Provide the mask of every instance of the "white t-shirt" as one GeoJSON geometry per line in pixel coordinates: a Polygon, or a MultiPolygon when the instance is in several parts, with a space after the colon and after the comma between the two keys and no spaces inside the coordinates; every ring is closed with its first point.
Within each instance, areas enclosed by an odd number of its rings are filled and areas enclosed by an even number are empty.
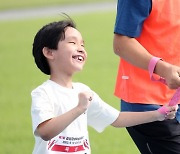
{"type": "Polygon", "coordinates": [[[116,120],[119,114],[119,111],[102,101],[100,97],[87,86],[81,83],[73,83],[73,89],[69,89],[61,86],[53,81],[48,80],[32,91],[31,95],[32,97],[32,104],[31,111],[32,119],[33,131],[35,138],[35,146],[32,154],[62,154],[66,153],[71,154],[91,154],[87,125],[91,126],[99,132],[102,132],[105,128],[116,120]],[[45,141],[37,135],[36,130],[37,126],[41,123],[47,120],[58,116],[68,111],[77,106],[78,102],[78,93],[85,91],[89,91],[90,89],[93,93],[93,99],[87,111],[81,115],[68,126],[65,130],[49,141],[45,141]]]}

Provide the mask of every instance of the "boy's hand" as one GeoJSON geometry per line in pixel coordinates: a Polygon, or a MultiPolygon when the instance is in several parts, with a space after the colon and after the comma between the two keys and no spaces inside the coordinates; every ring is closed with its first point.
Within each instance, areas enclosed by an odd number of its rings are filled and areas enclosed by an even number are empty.
{"type": "Polygon", "coordinates": [[[79,96],[79,101],[78,106],[82,111],[83,109],[83,112],[88,108],[92,100],[93,94],[92,92],[81,92],[80,94],[79,92],[78,98],[79,96]]]}
{"type": "Polygon", "coordinates": [[[178,105],[174,106],[163,106],[156,111],[158,111],[160,115],[159,120],[160,121],[167,119],[174,119],[177,111],[178,109],[178,105]]]}

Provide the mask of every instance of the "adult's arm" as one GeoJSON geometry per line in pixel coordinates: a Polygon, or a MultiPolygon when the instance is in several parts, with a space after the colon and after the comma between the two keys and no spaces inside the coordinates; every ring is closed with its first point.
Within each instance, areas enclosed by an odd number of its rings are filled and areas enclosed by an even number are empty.
{"type": "MultiPolygon", "coordinates": [[[[113,46],[115,54],[122,58],[133,65],[143,69],[148,70],[148,65],[150,60],[153,56],[134,38],[118,34],[114,34],[114,37],[113,46]]],[[[154,73],[158,74],[160,76],[165,78],[168,86],[170,87],[168,88],[174,89],[178,88],[180,85],[180,67],[170,64],[164,61],[159,60],[155,68],[154,73]]]]}
{"type": "MultiPolygon", "coordinates": [[[[141,34],[143,23],[149,15],[151,11],[152,5],[152,0],[145,0],[147,1],[141,0],[136,1],[130,0],[118,0],[116,20],[115,24],[114,33],[114,39],[113,46],[115,54],[122,58],[133,65],[146,70],[148,69],[148,65],[150,60],[154,55],[152,55],[134,38],[137,37],[141,34]]],[[[164,61],[158,61],[158,62],[155,68],[154,73],[155,73],[166,79],[166,82],[169,87],[169,88],[174,89],[178,88],[180,85],[180,67],[172,65],[164,61]]]]}

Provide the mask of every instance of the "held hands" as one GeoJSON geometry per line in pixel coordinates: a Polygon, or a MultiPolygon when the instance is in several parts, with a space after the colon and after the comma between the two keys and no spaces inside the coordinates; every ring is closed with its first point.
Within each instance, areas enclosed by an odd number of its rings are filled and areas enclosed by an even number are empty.
{"type": "Polygon", "coordinates": [[[178,105],[174,106],[163,106],[161,107],[157,110],[159,114],[159,116],[158,120],[161,121],[165,120],[166,119],[174,119],[175,117],[175,115],[178,109],[178,105]]]}
{"type": "Polygon", "coordinates": [[[82,112],[86,111],[89,106],[91,102],[93,97],[93,93],[92,92],[88,92],[87,90],[87,92],[83,92],[79,93],[78,98],[79,96],[79,101],[78,106],[80,109],[81,111],[82,109],[82,112]]]}

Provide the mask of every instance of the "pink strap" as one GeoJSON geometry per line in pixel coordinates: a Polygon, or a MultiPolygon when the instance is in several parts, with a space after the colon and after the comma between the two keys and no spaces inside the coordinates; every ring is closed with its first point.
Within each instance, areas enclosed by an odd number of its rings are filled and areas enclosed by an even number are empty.
{"type": "MultiPolygon", "coordinates": [[[[176,91],[169,103],[169,106],[173,106],[177,105],[180,99],[180,86],[176,91]]],[[[159,108],[158,111],[162,114],[167,114],[169,111],[167,107],[165,106],[163,106],[159,108]]]]}
{"type": "MultiPolygon", "coordinates": [[[[153,77],[153,73],[156,65],[159,60],[163,60],[162,59],[157,57],[155,57],[151,58],[151,59],[148,66],[148,70],[150,75],[150,79],[153,81],[160,81],[162,83],[166,84],[166,83],[165,79],[161,77],[157,80],[153,77]]],[[[169,106],[173,106],[177,105],[180,99],[180,86],[176,91],[175,93],[171,99],[169,103],[169,106]]],[[[164,106],[160,108],[159,107],[160,114],[162,111],[162,113],[166,111],[167,107],[165,110],[164,106]]]]}
{"type": "MultiPolygon", "coordinates": [[[[177,105],[180,99],[180,86],[176,91],[169,103],[169,106],[173,106],[177,105]]],[[[163,106],[159,108],[158,111],[162,114],[167,114],[169,111],[167,107],[165,106],[163,106]]]]}
{"type": "Polygon", "coordinates": [[[153,77],[154,70],[156,65],[159,60],[163,60],[162,59],[157,57],[155,57],[151,58],[151,59],[148,66],[148,70],[150,75],[150,79],[153,81],[160,81],[162,83],[166,84],[166,83],[165,79],[161,77],[157,80],[153,77]]]}
{"type": "Polygon", "coordinates": [[[167,107],[165,106],[163,106],[159,108],[158,111],[160,113],[166,115],[169,111],[167,107]]]}

